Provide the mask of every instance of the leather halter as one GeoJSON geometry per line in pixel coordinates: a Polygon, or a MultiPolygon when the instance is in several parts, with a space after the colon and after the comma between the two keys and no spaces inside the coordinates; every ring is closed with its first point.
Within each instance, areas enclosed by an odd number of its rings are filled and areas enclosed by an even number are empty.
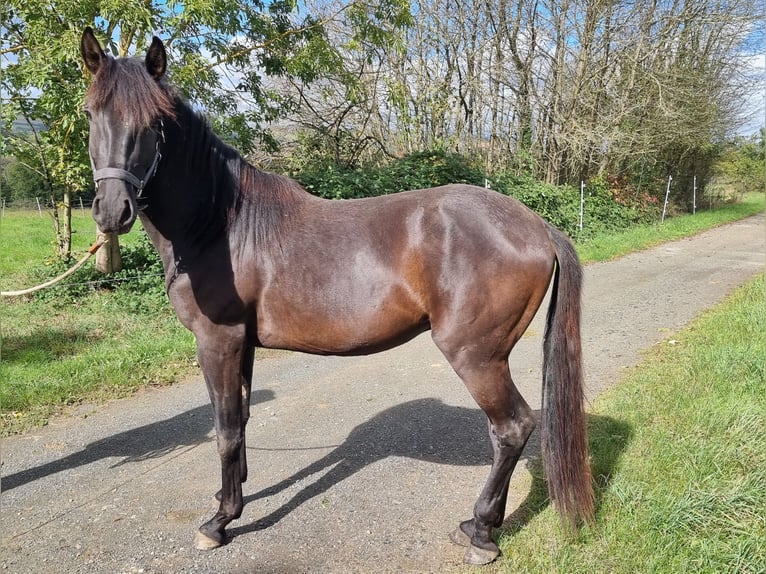
{"type": "Polygon", "coordinates": [[[106,179],[117,179],[125,181],[133,185],[137,189],[136,199],[140,199],[146,185],[151,179],[154,176],[161,158],[160,141],[165,142],[164,125],[160,119],[155,148],[155,152],[154,159],[142,178],[125,169],[117,167],[107,167],[96,169],[92,155],[89,153],[93,174],[93,178],[97,190],[100,181],[106,179]]]}

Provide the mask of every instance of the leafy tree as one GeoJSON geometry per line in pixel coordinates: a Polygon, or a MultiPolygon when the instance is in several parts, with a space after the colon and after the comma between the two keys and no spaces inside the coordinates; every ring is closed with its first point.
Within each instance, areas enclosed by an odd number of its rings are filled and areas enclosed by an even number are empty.
{"type": "Polygon", "coordinates": [[[45,195],[46,183],[39,173],[14,157],[3,158],[2,175],[3,196],[12,201],[15,200],[34,199],[45,195]]]}
{"type": "MultiPolygon", "coordinates": [[[[742,106],[763,81],[748,74],[748,56],[757,53],[763,46],[762,13],[751,0],[654,0],[650,2],[621,2],[614,0],[487,0],[479,2],[444,0],[414,1],[415,22],[407,29],[403,50],[395,42],[376,59],[370,52],[357,52],[351,43],[343,54],[348,75],[359,79],[351,91],[344,78],[327,77],[319,86],[296,87],[306,105],[293,119],[315,136],[306,140],[323,144],[342,166],[358,164],[363,151],[380,148],[394,158],[416,151],[441,148],[483,158],[487,171],[511,168],[551,183],[577,183],[597,176],[630,175],[638,187],[664,190],[662,183],[670,172],[682,190],[682,173],[701,177],[711,165],[710,143],[718,141],[734,128],[742,106]]],[[[343,38],[345,30],[336,30],[336,37],[343,38]]]]}
{"type": "Polygon", "coordinates": [[[739,137],[724,144],[715,164],[714,169],[714,174],[737,186],[742,191],[763,191],[766,187],[766,173],[764,169],[764,159],[766,155],[766,130],[762,127],[760,132],[748,138],[739,137]]]}

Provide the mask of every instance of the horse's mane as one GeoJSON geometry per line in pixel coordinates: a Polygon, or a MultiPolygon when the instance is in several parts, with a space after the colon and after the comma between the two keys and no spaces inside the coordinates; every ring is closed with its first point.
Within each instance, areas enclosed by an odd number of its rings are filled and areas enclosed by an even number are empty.
{"type": "Polygon", "coordinates": [[[232,231],[254,236],[257,245],[279,245],[282,234],[287,231],[290,220],[289,214],[298,207],[299,200],[305,197],[305,191],[294,181],[286,177],[262,171],[243,161],[241,166],[239,191],[240,207],[229,223],[232,231]]]}
{"type": "Polygon", "coordinates": [[[214,233],[225,228],[231,242],[239,249],[247,249],[252,246],[279,245],[281,235],[287,230],[289,215],[308,195],[298,183],[287,177],[263,171],[248,163],[237,150],[224,142],[215,134],[204,116],[190,108],[185,102],[178,100],[176,104],[176,119],[184,134],[184,146],[183,159],[177,158],[185,173],[200,173],[199,185],[187,191],[203,195],[206,207],[199,216],[208,221],[200,224],[214,233]]]}
{"type": "Polygon", "coordinates": [[[133,119],[139,128],[150,126],[159,116],[174,117],[174,105],[177,98],[174,90],[163,80],[157,81],[147,71],[143,60],[138,58],[125,58],[117,59],[106,57],[86,92],[85,104],[94,111],[98,111],[108,102],[122,118],[129,117],[133,119]]]}

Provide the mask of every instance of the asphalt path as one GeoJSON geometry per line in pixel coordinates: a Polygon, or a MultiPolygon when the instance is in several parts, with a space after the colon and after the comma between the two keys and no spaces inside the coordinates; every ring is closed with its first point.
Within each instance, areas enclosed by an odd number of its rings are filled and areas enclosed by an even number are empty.
{"type": "MultiPolygon", "coordinates": [[[[2,441],[2,492],[0,496],[0,571],[19,573],[154,573],[443,572],[462,570],[462,549],[449,543],[447,533],[468,516],[489,470],[490,452],[484,417],[426,334],[395,350],[359,358],[318,357],[294,353],[270,354],[256,360],[252,416],[247,433],[250,479],[244,486],[246,506],[242,517],[230,525],[231,542],[219,549],[203,553],[192,548],[193,531],[215,510],[212,496],[221,483],[209,402],[201,377],[103,405],[84,405],[50,422],[49,426],[2,441]]],[[[619,381],[625,368],[639,363],[642,350],[660,342],[764,268],[764,217],[760,215],[612,262],[588,265],[585,272],[583,343],[589,399],[619,381]]],[[[528,402],[537,410],[540,400],[542,310],[510,357],[513,376],[528,402]]],[[[507,515],[513,516],[529,493],[532,480],[527,468],[540,449],[533,436],[512,479],[507,515]]]]}

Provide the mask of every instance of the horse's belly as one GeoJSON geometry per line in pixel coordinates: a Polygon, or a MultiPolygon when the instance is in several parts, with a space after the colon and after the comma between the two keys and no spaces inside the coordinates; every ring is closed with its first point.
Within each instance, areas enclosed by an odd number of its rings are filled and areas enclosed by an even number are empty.
{"type": "Polygon", "coordinates": [[[351,313],[326,313],[324,309],[294,308],[282,314],[269,314],[259,317],[257,335],[259,343],[262,347],[285,349],[318,354],[348,355],[373,353],[400,345],[429,328],[428,319],[421,313],[411,309],[388,307],[379,309],[372,308],[351,313]]]}

